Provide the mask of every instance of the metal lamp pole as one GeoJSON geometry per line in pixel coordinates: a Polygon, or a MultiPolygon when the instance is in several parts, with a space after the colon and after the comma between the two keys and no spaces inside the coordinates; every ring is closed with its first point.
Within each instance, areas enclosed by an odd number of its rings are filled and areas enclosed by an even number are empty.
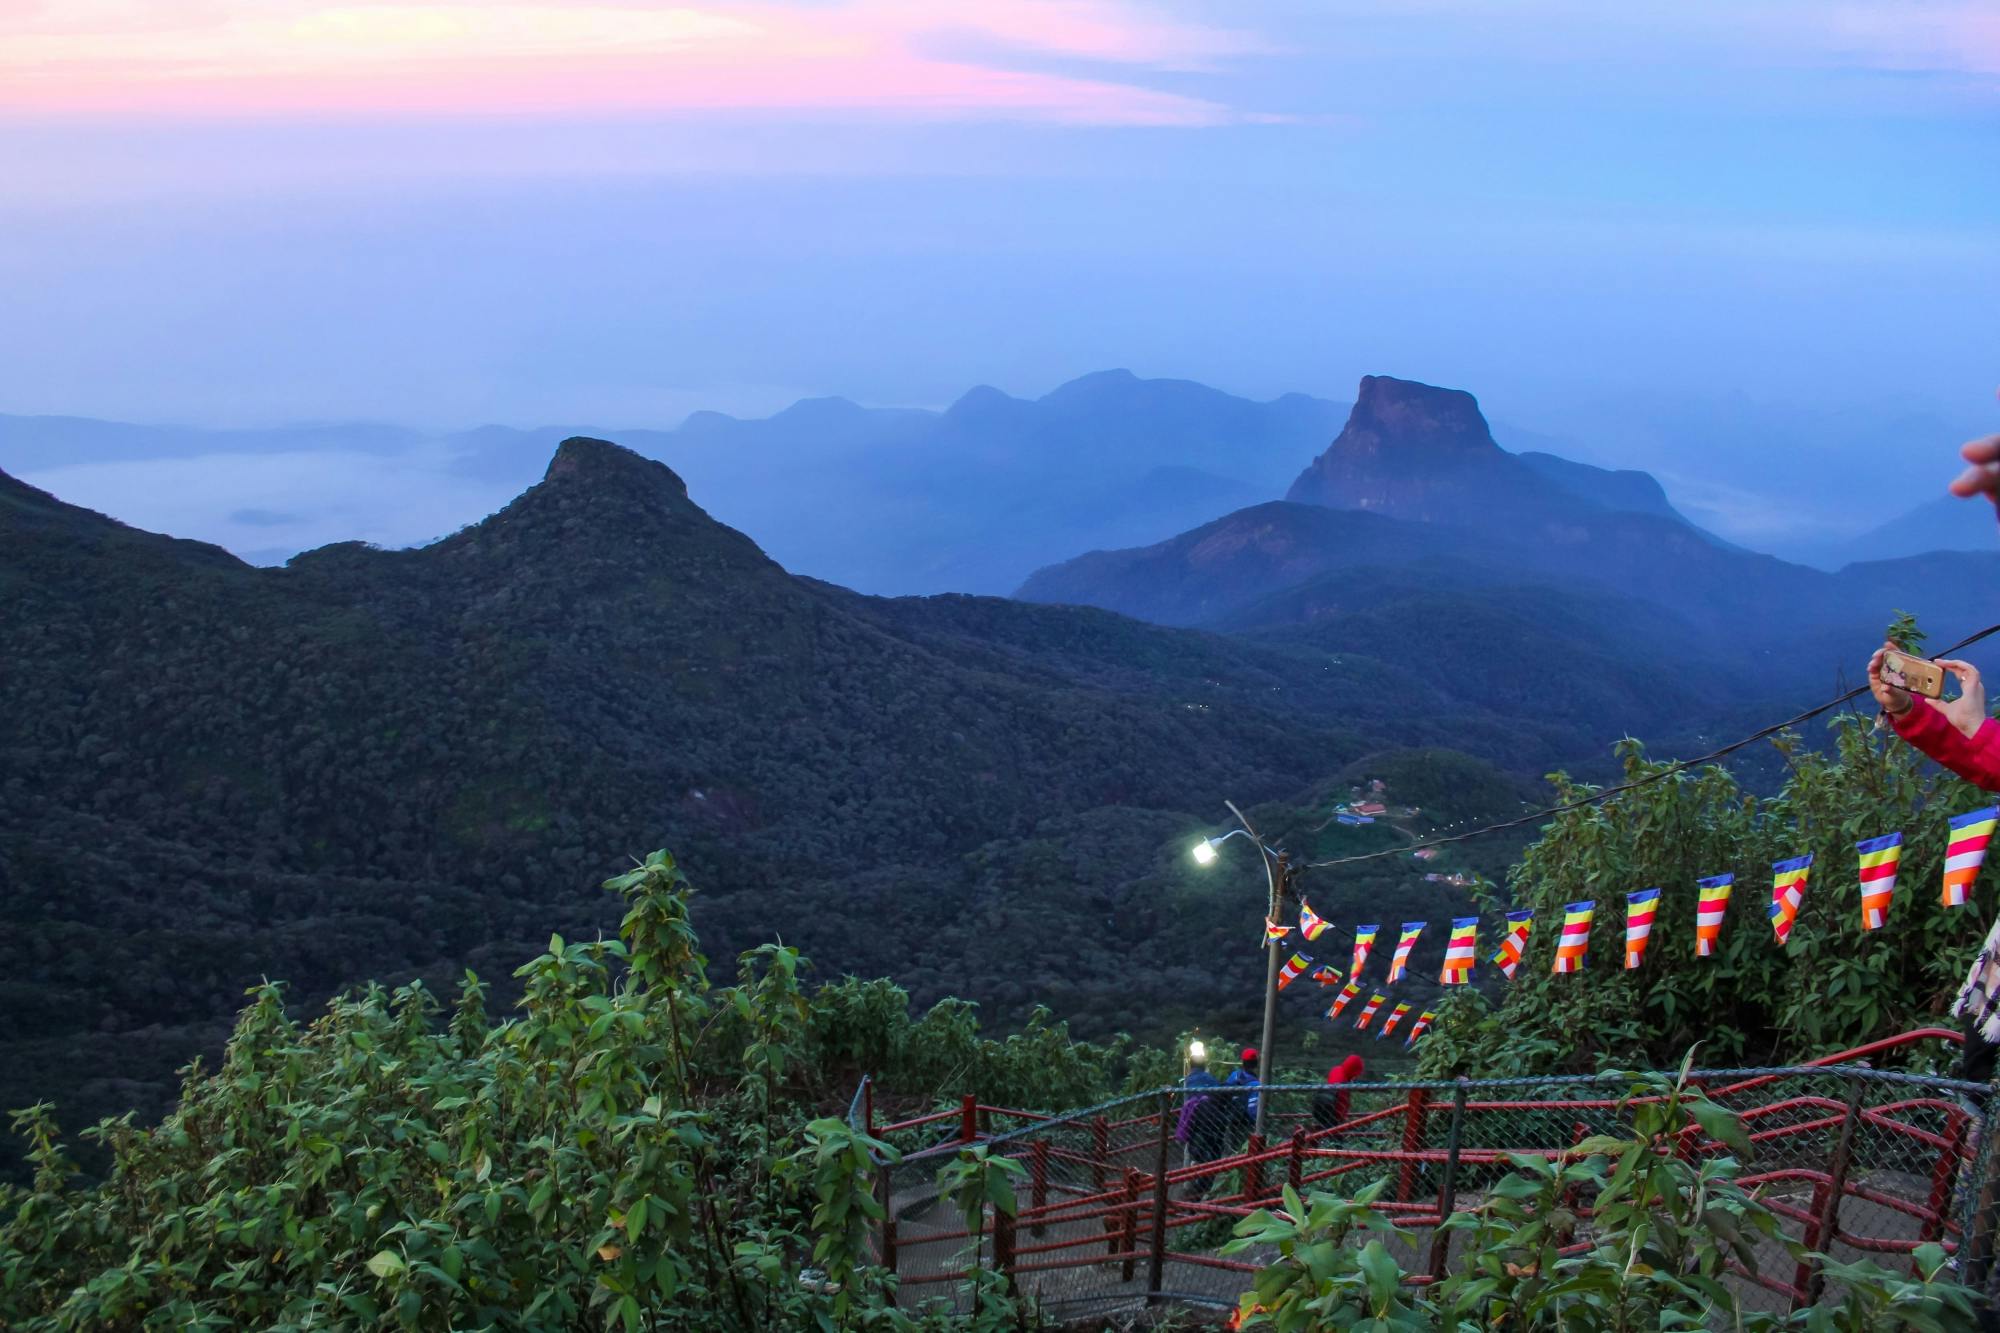
{"type": "MultiPolygon", "coordinates": [[[[1271,851],[1239,809],[1225,800],[1226,805],[1258,848],[1266,872],[1268,890],[1266,920],[1278,920],[1292,873],[1287,853],[1271,851]]],[[[1275,1030],[1277,982],[1280,965],[1280,940],[1266,939],[1267,967],[1257,1078],[1260,1088],[1268,1086],[1275,1030]]],[[[1269,1097],[1260,1091],[1253,1132],[1262,1137],[1269,1097]]]]}

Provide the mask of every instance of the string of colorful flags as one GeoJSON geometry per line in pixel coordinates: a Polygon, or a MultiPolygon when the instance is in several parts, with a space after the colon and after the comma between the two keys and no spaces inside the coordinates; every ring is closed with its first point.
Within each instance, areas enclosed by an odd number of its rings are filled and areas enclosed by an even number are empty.
{"type": "MultiPolygon", "coordinates": [[[[1951,817],[1940,901],[1947,908],[1965,905],[2000,820],[2000,805],[1951,817]]],[[[1325,989],[1338,988],[1326,1016],[1335,1021],[1362,993],[1361,979],[1382,926],[1372,923],[1354,926],[1347,973],[1325,963],[1315,968],[1313,956],[1296,952],[1278,969],[1277,986],[1281,992],[1305,975],[1325,989]]],[[[1904,834],[1897,832],[1857,842],[1862,930],[1883,929],[1895,891],[1904,834]]],[[[1772,863],[1773,885],[1769,916],[1777,945],[1785,946],[1799,915],[1815,861],[1810,853],[1772,863]]],[[[1696,956],[1715,956],[1735,876],[1725,874],[1698,879],[1695,912],[1696,956]]],[[[1562,975],[1584,970],[1597,901],[1584,899],[1564,906],[1551,971],[1562,975]]],[[[1626,894],[1624,970],[1641,968],[1662,896],[1661,888],[1651,887],[1626,894]]],[[[1477,955],[1477,917],[1452,919],[1438,985],[1463,985],[1471,979],[1477,955]]],[[[1520,910],[1507,912],[1500,949],[1489,959],[1509,981],[1514,979],[1525,954],[1534,913],[1520,910]]],[[[1427,922],[1403,922],[1383,985],[1393,987],[1407,978],[1411,954],[1427,922]]],[[[1317,941],[1331,924],[1301,901],[1297,928],[1307,941],[1317,941]]],[[[1378,990],[1360,1008],[1354,1027],[1366,1031],[1389,997],[1378,990]]],[[[1429,1029],[1436,1013],[1424,1010],[1413,1021],[1403,1043],[1410,1048],[1429,1029]]],[[[1377,1041],[1395,1031],[1413,1005],[1399,1001],[1376,1034],[1377,1041]]],[[[1266,920],[1266,941],[1285,940],[1294,927],[1266,920]]]]}

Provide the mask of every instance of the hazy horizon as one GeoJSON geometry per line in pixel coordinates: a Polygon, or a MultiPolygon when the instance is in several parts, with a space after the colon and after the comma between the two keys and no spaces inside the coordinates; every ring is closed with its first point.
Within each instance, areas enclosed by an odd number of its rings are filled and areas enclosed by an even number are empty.
{"type": "MultiPolygon", "coordinates": [[[[668,429],[698,409],[761,417],[805,397],[940,407],[982,382],[1026,398],[1107,366],[1193,380],[1260,401],[1294,390],[1344,402],[1362,373],[1387,373],[1474,391],[1490,416],[1588,462],[1653,471],[1684,506],[1732,540],[1781,549],[1860,532],[1939,493],[1956,443],[1993,427],[2000,358],[2000,18],[1972,3],[1764,3],[1714,11],[1671,4],[1255,1],[1223,9],[1171,0],[997,0],[945,10],[904,0],[610,0],[582,5],[474,0],[211,0],[179,8],[98,0],[0,11],[0,275],[13,317],[0,326],[0,412],[221,427],[368,420],[437,433],[483,423],[668,429]]],[[[365,483],[323,456],[244,467],[165,453],[89,474],[101,493],[200,523],[203,491],[231,491],[233,512],[320,506],[317,531],[449,531],[475,497],[430,486],[423,468],[365,483]]]]}

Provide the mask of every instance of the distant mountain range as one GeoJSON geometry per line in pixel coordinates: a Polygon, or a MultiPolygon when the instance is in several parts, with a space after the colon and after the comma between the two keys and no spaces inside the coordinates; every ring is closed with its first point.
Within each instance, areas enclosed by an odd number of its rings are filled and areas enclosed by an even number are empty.
{"type": "Polygon", "coordinates": [[[2000,568],[2000,552],[1939,554],[1857,564],[1832,574],[1720,543],[1674,511],[1650,478],[1502,451],[1469,393],[1383,377],[1367,377],[1343,431],[1295,480],[1285,501],[1252,506],[1150,547],[1091,553],[1040,571],[1018,591],[1025,600],[1098,606],[1162,624],[1237,629],[1324,621],[1365,609],[1380,614],[1383,585],[1428,599],[1456,598],[1465,617],[1491,612],[1498,588],[1545,587],[1625,608],[1623,624],[1650,623],[1656,631],[1627,640],[1619,655],[1663,648],[1661,631],[1672,630],[1677,657],[1780,689],[1829,683],[1840,664],[1857,667],[1895,609],[1914,610],[1939,632],[1958,632],[1989,611],[2000,568]]]}
{"type": "MultiPolygon", "coordinates": [[[[1341,428],[1347,405],[1296,393],[1258,403],[1193,383],[1110,371],[1084,376],[1032,401],[977,387],[944,410],[865,408],[839,398],[808,399],[761,420],[698,412],[672,431],[489,427],[445,435],[368,425],[229,431],[136,426],[74,418],[0,417],[0,466],[130,517],[159,513],[157,525],[215,540],[261,563],[279,563],[299,549],[362,534],[395,545],[430,540],[481,516],[534,481],[560,438],[604,433],[675,468],[718,518],[747,533],[789,569],[869,593],[1009,592],[1036,570],[1084,552],[1144,546],[1285,493],[1289,483],[1341,428]],[[230,482],[206,505],[199,491],[225,474],[230,482]],[[401,526],[370,524],[371,511],[393,511],[401,526]],[[327,494],[326,476],[340,477],[347,501],[327,494]],[[203,460],[178,472],[158,464],[172,458],[203,460]],[[264,489],[274,498],[223,499],[264,489]]],[[[1492,475],[1509,492],[1581,495],[1601,508],[1687,522],[1656,480],[1642,471],[1610,471],[1573,461],[1530,431],[1499,427],[1498,438],[1534,445],[1492,475]]],[[[1946,549],[1993,550],[1994,527],[1965,507],[1937,506],[1857,541],[1823,543],[1803,555],[1824,567],[1946,549]]],[[[1345,448],[1326,459],[1314,486],[1339,488],[1345,448]]]]}

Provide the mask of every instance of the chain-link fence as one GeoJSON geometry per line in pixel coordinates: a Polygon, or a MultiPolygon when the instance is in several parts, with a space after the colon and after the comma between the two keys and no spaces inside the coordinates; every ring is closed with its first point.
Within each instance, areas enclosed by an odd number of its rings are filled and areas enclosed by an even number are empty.
{"type": "MultiPolygon", "coordinates": [[[[1269,1256],[1219,1253],[1237,1222],[1260,1207],[1278,1206],[1284,1186],[1349,1196],[1378,1181],[1386,1182],[1377,1205],[1404,1233],[1391,1250],[1414,1282],[1449,1272],[1464,1233],[1438,1229],[1443,1217],[1478,1206],[1487,1187],[1510,1171],[1509,1154],[1560,1157],[1587,1136],[1633,1134],[1635,1075],[1262,1088],[1264,1133],[1254,1135],[1247,1088],[1188,1109],[1195,1094],[1168,1088],[1052,1118],[973,1104],[896,1125],[870,1126],[872,1095],[857,1093],[853,1116],[903,1155],[879,1168],[877,1188],[888,1218],[877,1234],[878,1260],[897,1274],[906,1306],[938,1299],[962,1307],[972,1267],[1001,1271],[1049,1313],[1066,1317],[1157,1303],[1233,1304],[1269,1256]],[[985,1209],[971,1225],[937,1186],[938,1172],[969,1141],[1021,1164],[1016,1217],[985,1209]]],[[[1852,1066],[1697,1071],[1690,1076],[1708,1098],[1736,1114],[1754,1148],[1737,1179],[1780,1218],[1786,1236],[1841,1263],[1866,1257],[1890,1265],[1928,1241],[1952,1251],[1960,1279],[1984,1285],[1991,1260],[1996,1168],[1986,1128],[1999,1103],[1987,1085],[1852,1066]]],[[[1745,1308],[1778,1311],[1813,1304],[1830,1295],[1819,1265],[1762,1241],[1755,1265],[1732,1276],[1745,1308]]],[[[1693,1158],[1730,1152],[1691,1124],[1674,1138],[1675,1151],[1693,1158]]],[[[1590,1199],[1574,1201],[1587,1228],[1590,1199]]]]}

